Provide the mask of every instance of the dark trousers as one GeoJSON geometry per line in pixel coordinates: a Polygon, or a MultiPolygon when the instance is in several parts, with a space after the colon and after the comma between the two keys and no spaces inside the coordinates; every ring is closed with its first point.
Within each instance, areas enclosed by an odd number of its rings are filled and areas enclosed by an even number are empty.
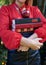
{"type": "Polygon", "coordinates": [[[28,49],[30,50],[27,52],[20,52],[22,51],[18,52],[17,51],[17,50],[8,51],[8,55],[7,64],[5,65],[40,65],[40,58],[39,51],[37,50],[33,51],[35,50],[28,49]]]}

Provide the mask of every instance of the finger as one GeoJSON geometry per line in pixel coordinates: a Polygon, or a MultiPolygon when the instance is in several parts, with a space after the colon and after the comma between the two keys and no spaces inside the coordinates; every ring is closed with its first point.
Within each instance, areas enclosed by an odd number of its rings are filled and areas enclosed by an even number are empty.
{"type": "Polygon", "coordinates": [[[31,49],[35,50],[39,50],[41,48],[38,46],[34,47],[31,49]]]}
{"type": "Polygon", "coordinates": [[[43,46],[43,43],[38,42],[37,44],[40,46],[43,46]]]}
{"type": "Polygon", "coordinates": [[[17,49],[18,53],[20,51],[28,51],[29,48],[27,47],[20,46],[18,50],[17,49]]]}
{"type": "Polygon", "coordinates": [[[21,51],[22,47],[21,49],[21,46],[20,46],[17,51],[21,51]]]}
{"type": "Polygon", "coordinates": [[[36,50],[40,49],[40,46],[38,46],[37,45],[36,50]]]}
{"type": "Polygon", "coordinates": [[[28,51],[29,48],[27,47],[22,47],[22,50],[20,51],[28,51]]]}
{"type": "Polygon", "coordinates": [[[20,52],[19,48],[17,51],[20,52]]]}
{"type": "Polygon", "coordinates": [[[36,38],[33,40],[38,40],[38,41],[43,39],[41,38],[36,38]]]}
{"type": "Polygon", "coordinates": [[[19,52],[20,50],[21,49],[16,50],[19,52]]]}
{"type": "Polygon", "coordinates": [[[38,43],[34,44],[34,47],[39,47],[43,46],[43,43],[37,42],[38,43]]]}

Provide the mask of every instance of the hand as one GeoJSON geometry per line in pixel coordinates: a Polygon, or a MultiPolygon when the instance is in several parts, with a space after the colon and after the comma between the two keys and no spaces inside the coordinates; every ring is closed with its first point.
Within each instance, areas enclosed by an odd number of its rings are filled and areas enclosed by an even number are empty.
{"type": "Polygon", "coordinates": [[[36,50],[40,49],[41,46],[43,46],[43,43],[41,43],[38,41],[43,39],[40,38],[36,38],[34,39],[30,40],[32,39],[27,39],[29,40],[29,44],[31,49],[36,50]]]}
{"type": "Polygon", "coordinates": [[[20,51],[28,51],[29,49],[29,48],[24,46],[20,46],[17,51],[19,52],[20,51]]]}
{"type": "Polygon", "coordinates": [[[23,37],[21,39],[20,45],[26,47],[30,48],[34,50],[36,50],[40,49],[41,46],[43,46],[43,43],[41,43],[38,41],[42,39],[40,38],[36,38],[32,39],[23,37]]]}

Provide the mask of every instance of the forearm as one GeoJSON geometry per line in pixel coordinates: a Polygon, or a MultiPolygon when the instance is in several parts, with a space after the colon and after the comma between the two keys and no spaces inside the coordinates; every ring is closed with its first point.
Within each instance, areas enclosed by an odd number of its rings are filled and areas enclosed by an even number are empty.
{"type": "Polygon", "coordinates": [[[22,37],[20,45],[30,48],[34,50],[36,50],[40,49],[40,47],[44,44],[39,42],[40,39],[39,38],[35,40],[36,39],[30,39],[22,37]]]}
{"type": "Polygon", "coordinates": [[[28,48],[28,44],[27,39],[28,38],[22,37],[20,44],[21,46],[25,46],[26,47],[27,46],[28,48]]]}

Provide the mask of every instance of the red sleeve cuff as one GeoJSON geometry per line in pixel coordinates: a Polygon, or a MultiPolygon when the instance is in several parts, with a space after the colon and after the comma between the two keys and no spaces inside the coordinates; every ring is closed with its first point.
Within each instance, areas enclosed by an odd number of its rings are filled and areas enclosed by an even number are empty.
{"type": "Polygon", "coordinates": [[[18,49],[19,48],[22,36],[20,33],[16,41],[17,42],[17,46],[15,42],[15,48],[18,49]]]}
{"type": "MultiPolygon", "coordinates": [[[[12,50],[17,49],[20,45],[20,43],[22,36],[20,33],[12,32],[11,34],[9,31],[9,34],[4,35],[1,37],[6,48],[10,50],[12,50]]],[[[7,32],[8,32],[8,31],[7,30],[7,32]]]]}
{"type": "Polygon", "coordinates": [[[45,42],[46,40],[46,34],[45,36],[46,33],[44,29],[42,28],[38,28],[40,29],[36,29],[35,32],[39,38],[40,38],[44,39],[40,41],[42,42],[45,42]]]}
{"type": "Polygon", "coordinates": [[[17,34],[19,35],[15,35],[14,38],[11,39],[11,43],[10,41],[8,42],[12,44],[9,46],[8,44],[7,46],[9,50],[18,49],[19,48],[22,36],[21,34],[17,34]]]}

